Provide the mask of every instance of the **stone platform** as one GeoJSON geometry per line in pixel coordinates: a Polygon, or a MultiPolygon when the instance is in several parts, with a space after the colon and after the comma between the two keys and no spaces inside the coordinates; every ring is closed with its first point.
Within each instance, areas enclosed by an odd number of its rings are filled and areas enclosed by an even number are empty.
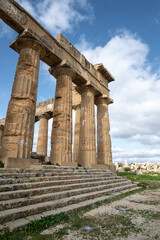
{"type": "Polygon", "coordinates": [[[44,165],[41,169],[20,169],[16,168],[0,169],[0,228],[6,226],[13,230],[22,227],[31,221],[45,216],[58,214],[62,212],[68,212],[82,208],[88,205],[108,199],[126,192],[138,189],[137,185],[133,184],[129,181],[113,174],[108,170],[85,168],[64,167],[44,165]]]}

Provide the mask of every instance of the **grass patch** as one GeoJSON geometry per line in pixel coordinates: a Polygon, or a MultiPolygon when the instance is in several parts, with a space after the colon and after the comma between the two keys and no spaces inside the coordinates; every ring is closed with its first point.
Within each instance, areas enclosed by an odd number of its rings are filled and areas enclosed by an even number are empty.
{"type": "Polygon", "coordinates": [[[152,172],[148,172],[141,175],[136,175],[136,173],[131,171],[126,171],[128,172],[118,172],[117,175],[120,176],[127,178],[129,180],[134,181],[132,182],[136,181],[139,182],[138,185],[139,186],[143,188],[144,190],[147,189],[155,189],[160,188],[160,173],[156,173],[156,175],[152,172]]]}
{"type": "Polygon", "coordinates": [[[128,179],[134,181],[145,181],[143,180],[147,181],[145,180],[152,181],[160,181],[160,173],[156,173],[156,175],[155,177],[154,175],[155,173],[151,172],[145,173],[141,175],[136,175],[136,173],[134,172],[128,171],[130,172],[118,172],[117,175],[120,176],[124,176],[128,179]]]}
{"type": "Polygon", "coordinates": [[[1,160],[0,163],[0,168],[4,168],[4,164],[1,160]]]}

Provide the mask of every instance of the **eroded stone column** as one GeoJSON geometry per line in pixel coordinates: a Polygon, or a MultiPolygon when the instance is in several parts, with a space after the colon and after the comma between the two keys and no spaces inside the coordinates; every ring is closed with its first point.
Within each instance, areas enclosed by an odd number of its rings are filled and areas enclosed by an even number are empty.
{"type": "Polygon", "coordinates": [[[76,112],[75,117],[75,123],[74,138],[74,155],[73,153],[74,158],[74,162],[77,162],[78,164],[79,160],[79,145],[80,129],[80,112],[81,106],[79,105],[78,104],[75,108],[76,112]]]}
{"type": "Polygon", "coordinates": [[[110,128],[109,119],[108,108],[108,104],[112,102],[109,100],[111,99],[107,98],[100,97],[96,99],[97,111],[97,163],[102,164],[112,165],[112,158],[111,145],[110,128]]]}
{"type": "Polygon", "coordinates": [[[20,38],[13,42],[11,47],[19,53],[19,58],[13,85],[11,97],[8,107],[6,119],[3,139],[2,144],[2,150],[1,157],[24,158],[29,158],[32,147],[34,130],[35,114],[37,94],[38,80],[39,68],[40,56],[43,50],[41,45],[37,41],[30,38],[20,38]]]}
{"type": "Polygon", "coordinates": [[[0,147],[1,149],[3,135],[4,131],[4,126],[2,125],[0,125],[0,147]]]}
{"type": "Polygon", "coordinates": [[[46,114],[44,114],[40,116],[39,130],[38,134],[37,149],[37,154],[43,155],[47,156],[47,152],[48,138],[48,122],[49,116],[46,114]]]}
{"type": "Polygon", "coordinates": [[[84,167],[91,167],[91,165],[96,163],[96,152],[95,133],[95,116],[94,97],[94,91],[92,87],[87,86],[83,88],[82,88],[80,92],[81,94],[81,104],[80,123],[80,141],[79,145],[80,149],[79,158],[79,163],[84,167]]]}
{"type": "Polygon", "coordinates": [[[67,67],[59,66],[60,67],[50,68],[50,72],[57,80],[55,98],[55,102],[53,116],[53,121],[51,139],[51,150],[50,161],[53,163],[59,163],[60,165],[64,162],[72,162],[72,79],[74,75],[74,73],[71,69],[67,67]]]}

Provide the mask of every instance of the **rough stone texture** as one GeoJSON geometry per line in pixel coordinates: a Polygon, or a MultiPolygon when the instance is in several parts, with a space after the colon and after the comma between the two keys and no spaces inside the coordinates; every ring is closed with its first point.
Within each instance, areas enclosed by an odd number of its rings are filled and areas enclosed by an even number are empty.
{"type": "Polygon", "coordinates": [[[1,147],[2,141],[4,130],[4,126],[2,125],[0,125],[0,149],[1,147]]]}
{"type": "Polygon", "coordinates": [[[74,138],[74,162],[77,162],[78,164],[79,160],[79,144],[80,128],[80,111],[81,107],[82,106],[78,105],[75,110],[76,110],[75,119],[75,123],[74,138]]]}
{"type": "MultiPolygon", "coordinates": [[[[50,34],[24,9],[14,1],[6,0],[1,0],[0,11],[0,18],[20,34],[17,39],[11,46],[15,50],[20,54],[11,98],[8,109],[2,147],[2,157],[7,157],[28,158],[32,148],[33,138],[33,132],[35,117],[35,111],[37,91],[40,53],[40,48],[45,54],[41,54],[41,60],[52,67],[53,74],[57,79],[57,85],[53,126],[52,137],[51,158],[53,163],[72,162],[72,156],[72,82],[78,86],[87,85],[92,86],[92,90],[99,95],[104,94],[109,97],[108,83],[115,80],[102,64],[92,65],[64,36],[60,34],[55,38],[50,34]],[[34,43],[29,40],[24,45],[24,39],[34,39],[34,43]],[[63,73],[67,69],[70,73],[63,73]],[[61,65],[59,69],[54,66],[61,65]]],[[[94,93],[85,90],[83,94],[83,99],[81,129],[82,129],[81,138],[81,157],[82,165],[89,166],[96,163],[95,148],[95,132],[94,109],[94,93]]],[[[108,140],[110,143],[110,135],[108,140]]]]}
{"type": "Polygon", "coordinates": [[[97,163],[100,164],[112,164],[112,159],[111,144],[111,140],[109,131],[110,131],[109,117],[108,110],[108,105],[110,102],[108,98],[106,98],[100,97],[96,99],[97,109],[97,163]]]}
{"type": "Polygon", "coordinates": [[[19,39],[13,43],[14,46],[20,54],[17,66],[12,92],[11,99],[9,103],[8,108],[6,119],[3,139],[2,144],[1,155],[2,157],[23,158],[28,158],[30,154],[32,148],[34,128],[37,91],[39,70],[40,54],[41,53],[40,46],[37,42],[31,39],[21,38],[23,39],[19,39]]]}
{"type": "MultiPolygon", "coordinates": [[[[48,33],[46,29],[41,26],[28,12],[19,5],[16,4],[15,1],[5,0],[1,0],[0,11],[0,16],[4,22],[5,22],[15,30],[19,33],[25,32],[26,33],[40,42],[45,48],[48,54],[43,56],[42,59],[44,62],[50,66],[53,66],[53,63],[56,64],[63,60],[67,60],[72,68],[77,72],[78,78],[74,78],[74,83],[78,85],[84,84],[85,82],[90,81],[99,88],[101,93],[109,95],[109,91],[107,86],[109,81],[102,75],[104,74],[99,74],[95,67],[91,64],[87,60],[83,55],[79,53],[77,49],[70,43],[60,34],[55,39],[52,35],[48,33]]],[[[112,76],[108,77],[114,80],[112,76]]]]}
{"type": "Polygon", "coordinates": [[[52,127],[51,144],[51,150],[50,161],[53,163],[57,163],[61,164],[63,162],[72,162],[72,78],[74,74],[73,72],[70,68],[66,68],[59,66],[61,67],[52,68],[50,69],[50,73],[57,78],[56,92],[55,95],[55,103],[53,117],[54,119],[52,127]]]}
{"type": "Polygon", "coordinates": [[[80,129],[80,143],[79,148],[80,146],[79,163],[84,167],[91,167],[91,165],[96,163],[96,152],[95,133],[95,118],[94,99],[94,90],[91,88],[93,87],[86,86],[81,89],[81,97],[82,99],[81,104],[80,123],[81,124],[80,129]]]}
{"type": "Polygon", "coordinates": [[[47,152],[48,138],[48,120],[49,116],[47,114],[43,114],[40,118],[39,130],[38,134],[37,149],[37,154],[41,154],[47,156],[47,152]]]}
{"type": "Polygon", "coordinates": [[[49,119],[53,117],[54,103],[55,100],[52,98],[48,99],[48,100],[37,103],[36,107],[35,120],[36,121],[38,121],[41,117],[43,114],[47,114],[48,118],[49,119]]]}
{"type": "Polygon", "coordinates": [[[74,168],[53,166],[43,166],[39,169],[0,169],[0,181],[2,184],[0,187],[0,224],[6,224],[5,226],[12,227],[20,227],[23,219],[31,221],[46,216],[53,214],[58,214],[58,211],[65,212],[64,207],[77,209],[83,206],[90,205],[90,200],[94,201],[93,204],[107,197],[113,197],[113,193],[119,193],[125,190],[135,189],[136,185],[125,179],[115,176],[113,176],[111,172],[107,170],[99,170],[79,168],[74,168]],[[17,220],[19,220],[19,224],[16,224],[17,220]]]}
{"type": "Polygon", "coordinates": [[[135,174],[142,174],[146,172],[151,172],[149,171],[153,172],[154,170],[155,174],[160,173],[160,162],[154,163],[150,163],[149,161],[145,163],[140,163],[130,164],[126,162],[124,164],[120,164],[116,163],[115,162],[116,170],[120,171],[124,171],[126,167],[131,169],[133,171],[137,173],[135,174]]]}

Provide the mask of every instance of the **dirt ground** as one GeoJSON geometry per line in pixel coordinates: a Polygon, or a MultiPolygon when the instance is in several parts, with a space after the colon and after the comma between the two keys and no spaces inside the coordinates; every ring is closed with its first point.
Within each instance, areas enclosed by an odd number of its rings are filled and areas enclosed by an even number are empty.
{"type": "Polygon", "coordinates": [[[40,234],[44,236],[50,235],[52,237],[50,239],[80,240],[87,239],[92,239],[101,240],[101,239],[112,240],[160,240],[160,189],[156,190],[147,190],[129,196],[120,200],[111,203],[106,205],[101,206],[86,213],[79,219],[75,219],[75,225],[79,224],[77,228],[72,223],[68,223],[64,225],[59,225],[53,228],[44,231],[40,234]],[[86,230],[82,228],[85,227],[88,226],[86,230]],[[58,235],[57,233],[63,233],[58,235]]]}

